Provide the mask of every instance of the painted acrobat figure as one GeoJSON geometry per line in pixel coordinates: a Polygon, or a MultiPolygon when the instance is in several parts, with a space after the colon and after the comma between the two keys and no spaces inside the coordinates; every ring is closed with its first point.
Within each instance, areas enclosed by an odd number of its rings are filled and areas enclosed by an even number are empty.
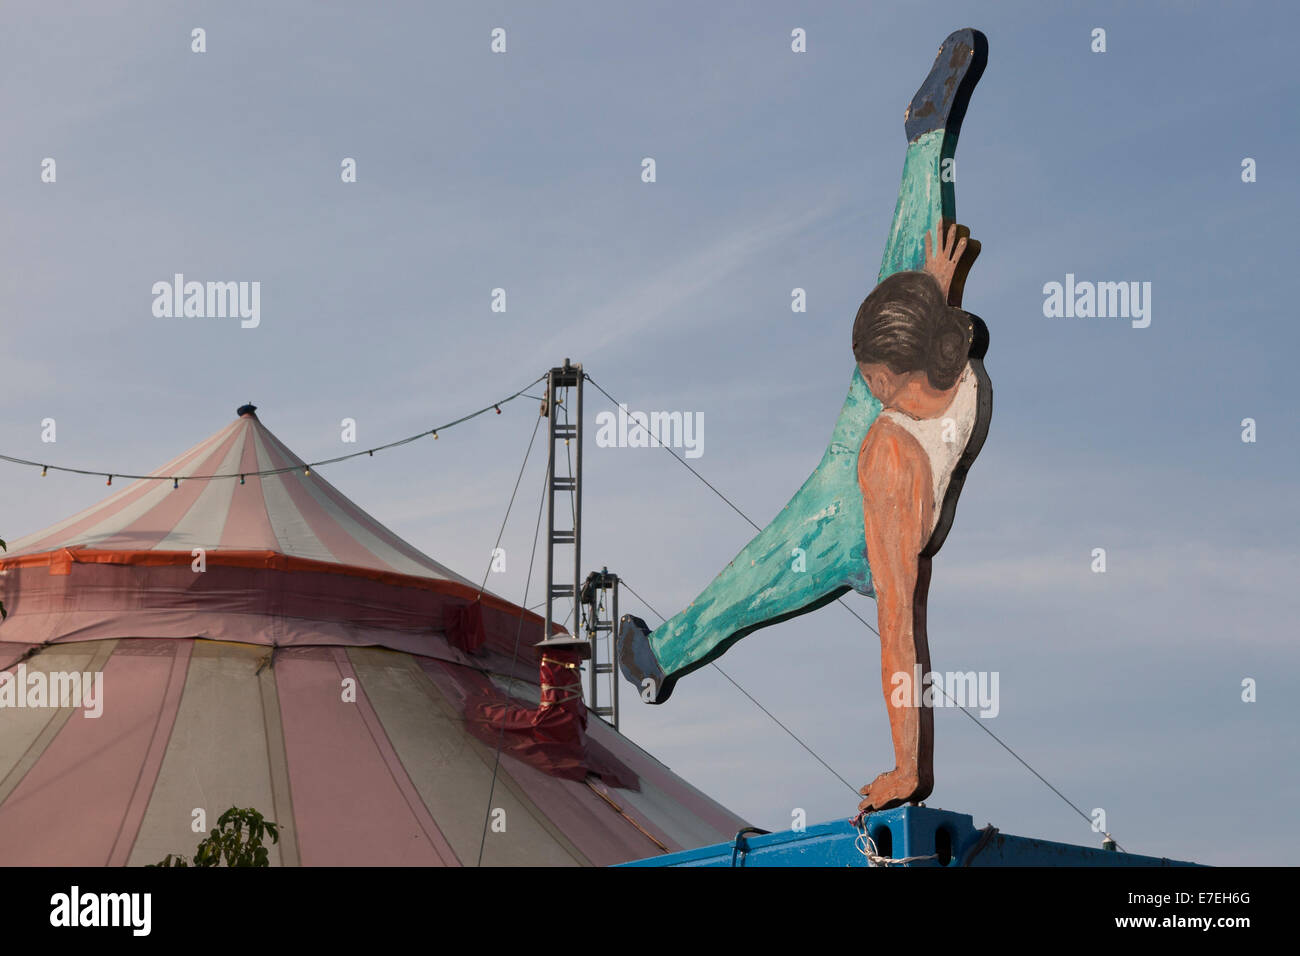
{"type": "Polygon", "coordinates": [[[856,365],[846,400],[821,463],[785,507],[687,608],[650,633],[643,620],[629,615],[621,619],[618,651],[621,671],[651,704],[667,701],[678,679],[715,659],[748,633],[821,607],[852,589],[875,598],[881,644],[881,669],[896,765],[862,788],[861,810],[885,809],[927,797],[933,789],[933,710],[925,706],[890,704],[894,675],[931,671],[925,618],[932,559],[951,526],[961,485],[986,436],[992,408],[991,385],[982,363],[989,340],[984,322],[960,308],[965,278],[980,249],[966,228],[956,225],[953,181],[942,173],[954,153],[964,113],[987,60],[987,41],[981,32],[968,29],[952,33],[944,42],[929,75],[904,114],[908,144],[901,187],[877,285],[859,308],[851,336],[856,365]]]}

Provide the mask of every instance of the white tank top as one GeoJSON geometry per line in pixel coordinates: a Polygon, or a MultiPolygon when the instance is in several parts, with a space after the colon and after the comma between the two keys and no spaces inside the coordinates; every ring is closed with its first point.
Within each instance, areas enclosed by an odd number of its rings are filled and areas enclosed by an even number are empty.
{"type": "Polygon", "coordinates": [[[939,519],[945,494],[953,471],[968,443],[976,420],[977,404],[977,379],[968,363],[963,371],[951,403],[943,412],[933,418],[917,419],[897,410],[889,409],[883,410],[880,417],[887,417],[914,436],[929,458],[934,494],[933,516],[929,533],[933,533],[939,519]]]}

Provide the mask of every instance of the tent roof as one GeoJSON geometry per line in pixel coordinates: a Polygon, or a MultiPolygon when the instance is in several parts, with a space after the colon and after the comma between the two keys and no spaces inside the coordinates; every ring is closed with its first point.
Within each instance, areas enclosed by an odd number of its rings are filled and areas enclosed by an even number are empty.
{"type": "Polygon", "coordinates": [[[67,549],[82,548],[133,553],[148,551],[267,552],[354,568],[456,582],[472,587],[474,583],[414,548],[343,495],[317,473],[306,473],[306,464],[263,425],[249,405],[235,421],[151,473],[162,478],[181,478],[178,488],[168,481],[142,479],[129,484],[99,503],[55,525],[12,542],[6,558],[67,549]],[[277,475],[186,481],[192,475],[235,474],[287,468],[277,475]]]}
{"type": "Polygon", "coordinates": [[[0,563],[0,597],[11,614],[0,626],[0,697],[78,675],[102,674],[101,716],[80,715],[76,707],[27,704],[0,710],[0,865],[135,865],[194,850],[193,809],[204,808],[208,829],[229,806],[254,807],[285,828],[272,860],[285,864],[474,865],[489,810],[504,809],[504,831],[489,830],[482,858],[488,864],[607,864],[727,840],[745,823],[593,716],[577,744],[587,756],[566,777],[538,750],[552,745],[546,725],[520,731],[504,753],[496,730],[484,736],[483,706],[542,714],[535,642],[542,637],[542,619],[494,596],[404,542],[313,472],[243,408],[238,420],[152,473],[181,482],[139,480],[82,513],[16,542],[0,563]],[[186,482],[185,476],[287,468],[272,476],[186,482]],[[456,628],[482,626],[484,643],[460,641],[456,628]],[[207,552],[202,574],[192,561],[195,547],[207,552]]]}
{"type": "Polygon", "coordinates": [[[0,588],[13,618],[0,632],[0,641],[45,642],[121,636],[193,636],[282,645],[310,643],[373,644],[423,653],[425,635],[455,627],[457,610],[475,602],[483,608],[485,640],[499,651],[509,652],[523,623],[528,644],[541,639],[541,617],[489,592],[405,542],[313,471],[259,420],[253,406],[242,406],[236,420],[151,473],[155,477],[136,480],[99,503],[45,529],[13,541],[0,560],[0,588]],[[204,574],[193,574],[197,548],[201,549],[204,574]],[[206,479],[210,475],[244,476],[206,479]]]}

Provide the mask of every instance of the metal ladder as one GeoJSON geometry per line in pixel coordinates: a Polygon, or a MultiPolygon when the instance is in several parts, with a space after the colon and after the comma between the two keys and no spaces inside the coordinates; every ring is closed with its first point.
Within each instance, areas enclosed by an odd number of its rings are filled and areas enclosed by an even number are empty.
{"type": "Polygon", "coordinates": [[[547,528],[545,620],[543,638],[536,646],[573,648],[586,656],[590,655],[591,641],[577,636],[579,609],[577,601],[579,592],[581,531],[583,428],[583,375],[581,365],[572,365],[567,357],[563,365],[549,370],[542,413],[547,416],[550,443],[547,476],[547,528]],[[553,636],[555,620],[555,601],[559,597],[573,600],[574,635],[553,636]],[[556,528],[556,498],[572,498],[572,528],[556,528]],[[571,475],[558,474],[557,465],[562,459],[569,468],[567,448],[571,440],[576,446],[571,475]],[[557,561],[557,549],[572,548],[572,572],[561,568],[557,561]],[[566,415],[568,422],[561,423],[556,410],[574,408],[575,415],[566,415]]]}
{"type": "Polygon", "coordinates": [[[584,616],[591,657],[589,668],[590,683],[588,709],[618,729],[619,698],[618,693],[619,681],[615,645],[615,623],[618,619],[618,601],[619,579],[605,567],[599,572],[591,572],[583,583],[580,594],[580,602],[586,609],[584,616]],[[607,687],[608,703],[601,704],[601,683],[607,687]]]}

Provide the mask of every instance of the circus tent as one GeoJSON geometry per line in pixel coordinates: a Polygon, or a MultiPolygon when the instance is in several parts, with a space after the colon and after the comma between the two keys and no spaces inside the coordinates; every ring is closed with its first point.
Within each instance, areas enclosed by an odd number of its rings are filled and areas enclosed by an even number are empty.
{"type": "Polygon", "coordinates": [[[197,810],[210,828],[228,806],[253,807],[284,828],[271,860],[278,865],[466,865],[483,864],[604,865],[729,840],[744,823],[582,707],[580,695],[555,691],[573,671],[562,655],[541,658],[533,646],[542,636],[542,619],[489,592],[403,541],[311,470],[244,406],[234,422],[153,472],[79,514],[13,542],[0,561],[0,597],[10,614],[0,627],[0,744],[0,865],[139,865],[195,850],[197,810]],[[59,680],[102,673],[101,713],[51,692],[59,680]],[[50,689],[49,700],[32,700],[36,688],[50,689]]]}

